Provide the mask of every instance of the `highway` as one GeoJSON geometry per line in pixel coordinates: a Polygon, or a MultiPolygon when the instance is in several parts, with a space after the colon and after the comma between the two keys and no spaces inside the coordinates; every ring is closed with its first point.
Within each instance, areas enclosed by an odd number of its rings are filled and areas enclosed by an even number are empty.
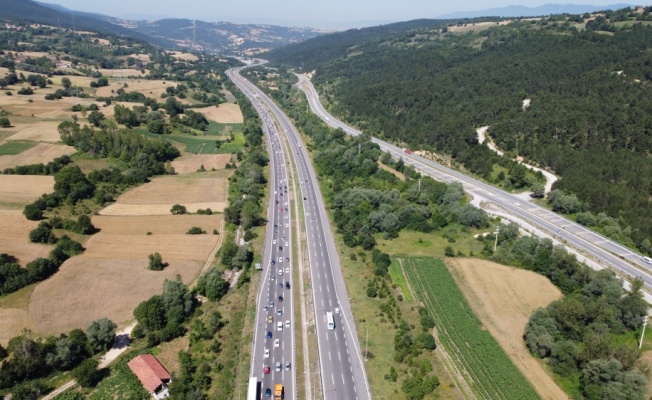
{"type": "Polygon", "coordinates": [[[272,118],[260,104],[253,102],[263,122],[263,130],[268,139],[270,164],[270,178],[269,182],[270,192],[262,273],[256,307],[256,323],[252,348],[251,376],[259,378],[261,397],[265,397],[267,389],[274,396],[274,384],[284,384],[284,399],[295,399],[296,385],[295,361],[294,306],[291,276],[294,270],[294,261],[292,257],[292,234],[293,222],[291,216],[292,203],[288,194],[288,175],[286,167],[286,156],[280,143],[272,118]]]}
{"type": "MultiPolygon", "coordinates": [[[[290,120],[275,103],[260,90],[238,74],[244,67],[228,70],[227,75],[247,96],[263,116],[270,110],[281,129],[277,130],[266,125],[270,116],[263,117],[271,145],[272,175],[287,183],[287,172],[282,166],[285,160],[282,148],[278,146],[280,134],[286,136],[291,152],[291,159],[296,169],[299,186],[298,201],[302,202],[305,221],[305,234],[311,279],[319,359],[319,371],[321,398],[326,399],[366,400],[371,399],[357,334],[333,236],[315,172],[307,152],[290,120]],[[333,330],[327,327],[326,313],[332,313],[334,324],[333,330]],[[282,177],[275,171],[282,171],[282,177]]],[[[256,331],[252,364],[252,376],[257,376],[261,358],[261,342],[265,342],[263,334],[256,331]]],[[[269,255],[267,245],[264,254],[264,277],[261,281],[260,308],[269,295],[265,295],[266,285],[271,269],[267,263],[275,255],[269,255]]],[[[275,213],[289,215],[284,211],[280,213],[280,207],[274,203],[278,198],[275,193],[270,201],[270,208],[274,208],[269,220],[276,221],[275,213]]],[[[267,229],[269,244],[273,229],[271,221],[267,229]]],[[[285,399],[295,398],[296,394],[287,390],[285,399]]],[[[310,377],[315,371],[304,371],[304,376],[310,377]]],[[[257,326],[262,323],[260,314],[257,319],[257,326]]],[[[286,226],[285,231],[288,238],[291,234],[286,226]]],[[[263,387],[267,387],[269,380],[264,380],[263,387]]],[[[278,183],[276,189],[272,183],[271,190],[278,190],[278,183]]]]}
{"type": "MultiPolygon", "coordinates": [[[[652,290],[652,276],[650,272],[651,265],[644,262],[639,255],[627,248],[605,237],[538,205],[526,202],[503,190],[472,178],[438,163],[414,154],[408,154],[401,148],[373,137],[372,141],[380,146],[381,150],[390,152],[395,158],[402,158],[406,164],[411,165],[423,174],[430,176],[434,179],[446,182],[459,182],[463,184],[465,191],[482,200],[496,204],[508,214],[530,223],[570,247],[575,249],[594,261],[631,277],[641,277],[648,292],[652,290]]],[[[299,79],[297,86],[305,93],[313,112],[333,128],[340,128],[350,135],[359,135],[361,132],[337,119],[325,110],[313,85],[305,75],[297,75],[299,79]]]]}

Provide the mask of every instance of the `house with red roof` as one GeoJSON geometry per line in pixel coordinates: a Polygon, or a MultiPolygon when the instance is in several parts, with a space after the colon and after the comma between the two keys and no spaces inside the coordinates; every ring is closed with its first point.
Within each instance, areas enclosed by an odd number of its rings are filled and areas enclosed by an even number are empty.
{"type": "Polygon", "coordinates": [[[169,395],[167,384],[171,382],[171,375],[155,357],[149,354],[144,354],[136,357],[127,363],[131,370],[138,378],[147,391],[150,392],[155,399],[162,399],[168,397],[169,395]]]}

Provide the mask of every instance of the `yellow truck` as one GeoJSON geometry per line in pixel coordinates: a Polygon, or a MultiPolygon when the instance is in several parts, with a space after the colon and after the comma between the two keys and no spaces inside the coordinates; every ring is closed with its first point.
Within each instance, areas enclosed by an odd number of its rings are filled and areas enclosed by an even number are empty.
{"type": "Polygon", "coordinates": [[[274,396],[274,400],[282,400],[283,398],[283,385],[281,384],[275,384],[274,396]]]}

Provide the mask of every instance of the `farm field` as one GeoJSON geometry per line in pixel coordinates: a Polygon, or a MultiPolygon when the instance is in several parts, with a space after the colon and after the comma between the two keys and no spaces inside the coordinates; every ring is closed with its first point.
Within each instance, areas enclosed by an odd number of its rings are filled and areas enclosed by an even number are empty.
{"type": "MultiPolygon", "coordinates": [[[[70,146],[48,143],[38,143],[33,146],[15,155],[0,155],[0,171],[1,171],[7,168],[12,168],[16,166],[42,163],[46,164],[56,158],[66,155],[72,155],[76,150],[70,146]]],[[[8,145],[12,143],[7,143],[4,145],[8,145]]]]}
{"type": "Polygon", "coordinates": [[[226,165],[231,159],[231,154],[183,154],[182,156],[171,162],[171,164],[177,174],[183,175],[196,172],[201,168],[202,164],[206,170],[210,170],[214,169],[219,170],[224,169],[226,165]]]}
{"type": "MultiPolygon", "coordinates": [[[[22,215],[22,207],[27,204],[35,200],[45,193],[50,193],[54,191],[54,178],[51,176],[41,176],[29,175],[25,176],[19,175],[0,175],[0,206],[4,206],[12,208],[21,208],[18,213],[22,215]]],[[[0,156],[0,161],[4,158],[0,156]]]]}
{"type": "Polygon", "coordinates": [[[29,232],[38,226],[39,221],[30,221],[26,219],[22,213],[22,209],[16,208],[17,209],[0,208],[0,240],[1,247],[0,253],[4,253],[9,254],[17,258],[22,266],[35,259],[41,257],[47,257],[53,246],[49,245],[32,243],[29,240],[29,232]]]}
{"type": "Polygon", "coordinates": [[[237,104],[225,103],[216,106],[212,106],[204,108],[198,108],[193,110],[201,113],[205,115],[207,119],[215,121],[219,123],[229,124],[238,123],[243,123],[243,116],[239,107],[237,104]]]}
{"type": "Polygon", "coordinates": [[[455,365],[467,379],[468,384],[479,398],[502,399],[535,399],[539,398],[536,392],[520,371],[514,365],[496,341],[480,322],[469,306],[443,261],[431,258],[409,257],[402,260],[408,279],[418,298],[434,317],[439,341],[439,345],[443,346],[455,365]]]}
{"type": "Polygon", "coordinates": [[[119,197],[117,202],[99,212],[103,215],[170,215],[170,209],[175,204],[180,204],[186,207],[189,212],[194,212],[198,209],[210,208],[214,211],[221,211],[227,206],[226,188],[228,177],[231,173],[229,169],[219,171],[208,171],[200,173],[155,178],[150,182],[129,191],[119,197]]]}
{"type": "Polygon", "coordinates": [[[568,399],[567,395],[546,372],[542,364],[529,353],[522,339],[525,327],[533,311],[537,308],[546,306],[553,301],[562,297],[561,292],[546,278],[534,272],[510,267],[482,260],[473,259],[451,258],[447,263],[458,285],[475,314],[500,345],[514,363],[528,379],[543,399],[568,399]]]}

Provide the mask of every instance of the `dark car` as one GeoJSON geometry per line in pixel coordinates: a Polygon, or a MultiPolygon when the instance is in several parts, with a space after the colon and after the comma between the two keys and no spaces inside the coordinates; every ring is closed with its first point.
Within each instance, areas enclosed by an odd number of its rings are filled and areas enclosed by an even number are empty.
{"type": "Polygon", "coordinates": [[[268,331],[266,335],[267,338],[270,339],[272,338],[272,332],[270,331],[268,331]]]}
{"type": "Polygon", "coordinates": [[[290,261],[289,257],[286,257],[286,262],[289,262],[290,261]]]}
{"type": "Polygon", "coordinates": [[[279,295],[278,297],[278,301],[281,302],[283,301],[283,296],[279,295]]]}
{"type": "Polygon", "coordinates": [[[285,285],[286,289],[290,289],[290,282],[288,281],[286,281],[285,285]]]}
{"type": "Polygon", "coordinates": [[[279,281],[278,284],[279,288],[282,288],[283,287],[283,283],[279,281]]]}
{"type": "Polygon", "coordinates": [[[265,392],[265,397],[269,397],[267,398],[271,397],[271,389],[269,388],[267,388],[265,392]]]}

